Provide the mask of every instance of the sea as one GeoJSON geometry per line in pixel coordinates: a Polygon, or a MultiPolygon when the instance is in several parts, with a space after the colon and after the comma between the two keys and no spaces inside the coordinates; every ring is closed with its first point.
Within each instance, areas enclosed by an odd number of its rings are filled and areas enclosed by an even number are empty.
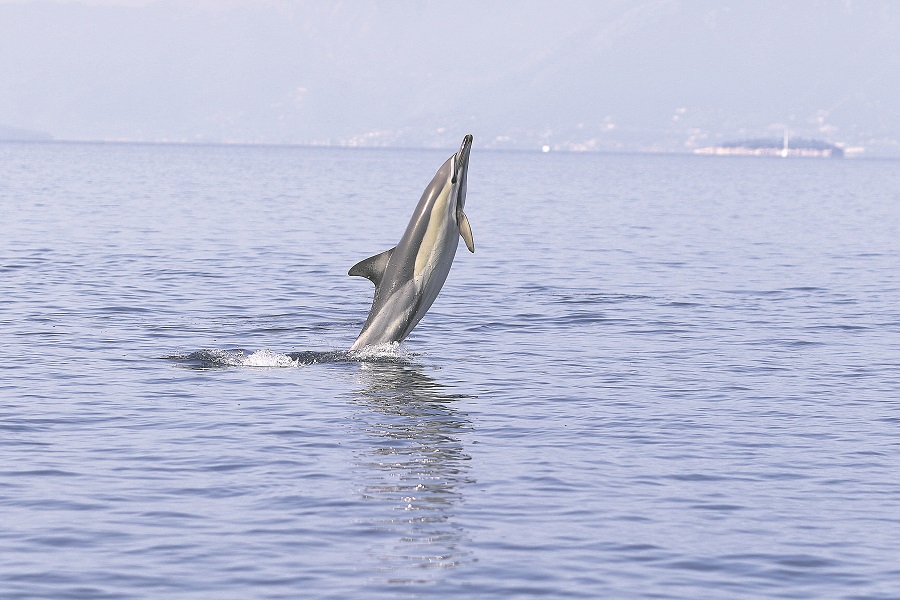
{"type": "Polygon", "coordinates": [[[466,207],[476,243],[473,255],[461,244],[447,282],[433,308],[404,343],[348,352],[368,313],[374,286],[346,274],[353,263],[396,245],[425,186],[452,150],[53,142],[0,145],[0,599],[589,598],[615,599],[900,598],[900,169],[898,161],[483,151],[475,130],[466,207]]]}

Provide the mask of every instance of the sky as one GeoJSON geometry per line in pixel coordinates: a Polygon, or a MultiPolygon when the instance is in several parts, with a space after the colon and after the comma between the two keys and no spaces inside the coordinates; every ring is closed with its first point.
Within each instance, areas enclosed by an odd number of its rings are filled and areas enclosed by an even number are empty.
{"type": "Polygon", "coordinates": [[[603,0],[504,1],[486,0],[369,2],[358,0],[0,0],[0,138],[41,132],[56,139],[355,145],[454,148],[465,133],[474,133],[483,147],[604,151],[681,151],[745,138],[793,136],[823,139],[875,155],[900,156],[900,3],[889,0],[603,0]]]}

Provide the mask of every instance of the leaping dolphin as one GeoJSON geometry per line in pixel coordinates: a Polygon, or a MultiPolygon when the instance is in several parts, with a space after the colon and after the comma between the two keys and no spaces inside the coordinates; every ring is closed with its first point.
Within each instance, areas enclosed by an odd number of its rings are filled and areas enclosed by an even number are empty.
{"type": "Polygon", "coordinates": [[[441,167],[425,190],[399,243],[395,247],[357,263],[349,271],[348,275],[366,277],[376,285],[372,306],[365,324],[350,350],[357,350],[365,346],[401,341],[407,337],[432,305],[447,278],[461,236],[470,252],[475,252],[471,228],[463,210],[466,196],[467,169],[473,137],[466,134],[458,152],[452,155],[441,167]]]}

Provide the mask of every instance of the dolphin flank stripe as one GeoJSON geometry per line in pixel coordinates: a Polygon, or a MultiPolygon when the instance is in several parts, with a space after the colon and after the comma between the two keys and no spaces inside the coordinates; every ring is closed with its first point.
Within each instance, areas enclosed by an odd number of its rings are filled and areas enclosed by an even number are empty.
{"type": "Polygon", "coordinates": [[[470,224],[463,210],[466,197],[467,170],[473,137],[466,134],[458,151],[445,161],[425,190],[399,243],[394,248],[360,261],[349,270],[348,275],[366,277],[376,285],[373,300],[366,322],[350,350],[357,350],[365,346],[401,341],[407,337],[432,305],[447,278],[461,237],[470,251],[475,252],[470,224]]]}
{"type": "Polygon", "coordinates": [[[430,213],[428,221],[416,259],[414,273],[416,277],[421,276],[424,271],[432,261],[434,251],[437,245],[438,239],[442,234],[446,234],[443,215],[446,211],[446,205],[450,198],[450,191],[446,186],[439,194],[430,213]]]}

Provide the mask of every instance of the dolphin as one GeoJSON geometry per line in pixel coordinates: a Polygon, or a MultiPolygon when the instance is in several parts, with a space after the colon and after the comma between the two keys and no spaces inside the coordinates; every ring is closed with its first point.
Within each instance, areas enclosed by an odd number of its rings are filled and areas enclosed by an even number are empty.
{"type": "Polygon", "coordinates": [[[465,135],[459,150],[444,162],[424,191],[401,239],[395,247],[359,262],[350,269],[348,275],[369,278],[375,285],[374,299],[366,321],[351,350],[358,350],[366,346],[404,340],[423,317],[437,297],[449,273],[458,245],[459,237],[463,238],[469,251],[475,253],[471,228],[463,210],[466,197],[467,172],[473,135],[465,135]]]}

